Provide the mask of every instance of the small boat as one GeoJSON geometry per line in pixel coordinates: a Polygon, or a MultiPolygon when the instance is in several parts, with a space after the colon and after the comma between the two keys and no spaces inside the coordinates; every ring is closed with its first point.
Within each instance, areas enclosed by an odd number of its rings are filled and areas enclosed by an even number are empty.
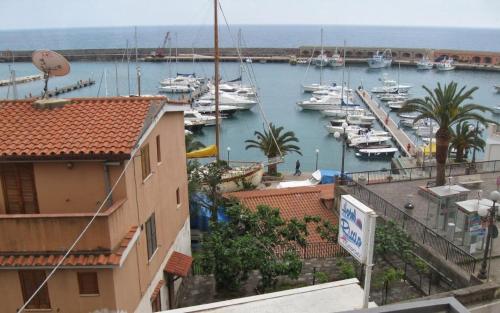
{"type": "Polygon", "coordinates": [[[330,85],[326,84],[311,83],[313,84],[303,85],[302,84],[302,88],[304,93],[310,93],[322,90],[327,90],[332,86],[330,85]]]}
{"type": "Polygon", "coordinates": [[[252,59],[250,58],[246,58],[245,62],[248,63],[253,63],[252,59]]]}
{"type": "Polygon", "coordinates": [[[330,124],[333,126],[340,126],[344,123],[347,123],[346,119],[342,119],[341,118],[337,119],[334,119],[330,120],[330,124]]]}
{"type": "Polygon", "coordinates": [[[166,86],[160,86],[159,88],[159,92],[162,93],[190,93],[195,91],[195,88],[191,86],[185,85],[170,85],[166,86]]]}
{"type": "MultiPolygon", "coordinates": [[[[242,110],[248,110],[252,108],[257,104],[257,100],[246,97],[238,96],[237,94],[224,92],[220,91],[219,94],[219,103],[223,105],[227,105],[236,107],[242,110]]],[[[215,104],[215,95],[212,91],[196,100],[194,104],[209,105],[215,104]]]]}
{"type": "Polygon", "coordinates": [[[321,115],[328,117],[339,117],[343,118],[347,116],[348,115],[363,115],[367,113],[364,109],[355,107],[343,107],[341,106],[335,109],[325,110],[321,111],[321,115]]]}
{"type": "Polygon", "coordinates": [[[318,67],[325,67],[329,65],[330,61],[326,54],[323,53],[319,55],[313,60],[313,64],[318,67]]]}
{"type": "Polygon", "coordinates": [[[455,61],[451,58],[445,57],[441,62],[437,63],[436,67],[438,71],[450,71],[455,69],[454,62],[455,61]]]}
{"type": "Polygon", "coordinates": [[[403,107],[404,103],[403,101],[390,101],[389,100],[388,105],[391,111],[397,111],[401,109],[403,107]]]}
{"type": "Polygon", "coordinates": [[[400,84],[396,81],[388,78],[387,74],[385,74],[379,79],[382,83],[382,86],[372,88],[371,91],[373,93],[408,93],[409,91],[412,87],[411,85],[406,85],[400,84]]]}
{"type": "Polygon", "coordinates": [[[413,113],[398,113],[397,115],[402,118],[405,119],[415,119],[418,115],[419,114],[413,113]]]}
{"type": "Polygon", "coordinates": [[[344,65],[344,60],[336,50],[335,52],[330,59],[329,64],[330,66],[335,67],[340,67],[344,65]]]}
{"type": "MultiPolygon", "coordinates": [[[[359,134],[368,132],[369,130],[370,129],[354,125],[349,125],[345,130],[346,134],[359,134]]],[[[335,134],[336,132],[343,133],[344,131],[340,123],[340,125],[335,126],[331,125],[325,125],[325,127],[330,134],[335,134]]],[[[346,120],[341,120],[344,121],[346,120]]]]}
{"type": "Polygon", "coordinates": [[[407,94],[382,94],[378,96],[379,99],[383,101],[401,101],[409,99],[407,94]]]}
{"type": "Polygon", "coordinates": [[[370,68],[381,68],[390,67],[392,63],[392,53],[390,49],[386,49],[381,53],[378,49],[376,52],[367,62],[370,68]]]}
{"type": "Polygon", "coordinates": [[[356,154],[357,157],[364,158],[372,159],[381,158],[392,158],[398,150],[397,148],[392,147],[390,148],[377,148],[359,149],[357,153],[356,154]]]}
{"type": "MultiPolygon", "coordinates": [[[[194,105],[194,107],[199,113],[209,115],[215,115],[216,109],[215,105],[206,103],[199,103],[194,105]]],[[[238,111],[241,109],[235,106],[225,105],[219,105],[218,108],[221,116],[231,116],[238,111]]]]}
{"type": "Polygon", "coordinates": [[[367,134],[366,136],[358,138],[352,140],[349,145],[352,146],[359,146],[373,144],[378,144],[386,142],[391,140],[393,138],[390,136],[371,136],[367,134]]]}
{"type": "Polygon", "coordinates": [[[184,128],[192,132],[197,132],[201,130],[205,125],[205,122],[203,121],[185,120],[184,121],[184,128]]]}
{"type": "Polygon", "coordinates": [[[497,93],[500,93],[500,85],[495,85],[494,87],[497,93]]]}
{"type": "Polygon", "coordinates": [[[376,119],[376,117],[371,115],[347,115],[346,120],[349,125],[356,125],[366,127],[370,127],[376,119]]]}
{"type": "Polygon", "coordinates": [[[297,106],[301,107],[304,110],[326,110],[335,109],[343,105],[355,105],[346,95],[343,103],[340,98],[341,96],[333,93],[326,96],[321,97],[317,98],[318,97],[313,97],[308,100],[305,100],[297,102],[297,106]]]}
{"type": "Polygon", "coordinates": [[[398,123],[404,127],[411,128],[414,126],[414,119],[401,119],[398,123]]]}
{"type": "Polygon", "coordinates": [[[388,136],[390,135],[389,132],[381,130],[369,130],[365,131],[358,131],[357,133],[351,132],[350,131],[347,135],[349,141],[355,140],[355,139],[367,136],[388,136]]]}
{"type": "Polygon", "coordinates": [[[496,114],[500,114],[500,106],[497,106],[493,108],[493,112],[491,113],[496,114]]]}
{"type": "Polygon", "coordinates": [[[421,60],[418,61],[416,65],[418,70],[430,70],[433,68],[434,64],[427,56],[423,56],[421,60]]]}
{"type": "Polygon", "coordinates": [[[206,124],[203,126],[215,126],[216,120],[217,119],[213,116],[204,115],[199,112],[195,110],[187,110],[189,111],[184,111],[184,117],[185,121],[198,122],[206,124]]]}

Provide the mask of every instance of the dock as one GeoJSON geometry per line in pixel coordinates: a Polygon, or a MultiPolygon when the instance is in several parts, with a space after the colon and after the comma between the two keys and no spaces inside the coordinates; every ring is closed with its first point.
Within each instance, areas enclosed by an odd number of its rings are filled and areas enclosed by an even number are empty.
{"type": "MultiPolygon", "coordinates": [[[[32,75],[20,77],[15,78],[14,82],[15,84],[19,84],[26,83],[42,79],[44,75],[40,74],[36,74],[38,75],[32,75]]],[[[5,80],[0,80],[0,87],[5,86],[13,85],[13,83],[12,79],[3,79],[5,80]]]]}
{"type": "MultiPolygon", "coordinates": [[[[70,92],[76,90],[91,86],[95,84],[95,80],[89,79],[87,80],[81,80],[73,84],[64,86],[59,88],[55,88],[47,92],[47,97],[53,97],[62,94],[70,92]]],[[[25,98],[31,98],[31,95],[30,95],[25,98]]],[[[42,94],[40,97],[44,96],[42,94]]]]}
{"type": "Polygon", "coordinates": [[[406,156],[410,157],[415,156],[417,149],[416,145],[410,138],[398,125],[389,115],[389,113],[382,109],[376,101],[372,99],[371,94],[365,90],[361,89],[355,91],[363,102],[379,121],[385,130],[389,132],[392,136],[395,142],[399,147],[400,151],[402,151],[406,156]],[[408,151],[408,145],[410,148],[408,151]]]}

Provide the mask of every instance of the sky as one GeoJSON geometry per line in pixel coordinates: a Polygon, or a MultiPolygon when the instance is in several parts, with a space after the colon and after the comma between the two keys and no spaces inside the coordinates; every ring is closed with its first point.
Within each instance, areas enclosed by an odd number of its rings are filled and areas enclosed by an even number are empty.
{"type": "MultiPolygon", "coordinates": [[[[351,25],[426,26],[451,27],[500,28],[500,0],[384,0],[380,1],[368,0],[220,0],[221,5],[230,24],[303,24],[326,25],[330,24],[351,25]]],[[[212,24],[212,0],[38,0],[0,0],[0,30],[13,29],[126,26],[183,25],[212,24]]]]}

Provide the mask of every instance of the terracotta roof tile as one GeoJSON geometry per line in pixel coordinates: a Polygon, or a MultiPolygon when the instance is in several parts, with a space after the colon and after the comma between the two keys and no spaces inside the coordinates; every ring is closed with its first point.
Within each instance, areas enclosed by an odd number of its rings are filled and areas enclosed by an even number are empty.
{"type": "Polygon", "coordinates": [[[164,270],[167,273],[183,277],[187,276],[191,267],[192,261],[192,257],[178,252],[174,251],[170,257],[164,270]]]}
{"type": "MultiPolygon", "coordinates": [[[[332,200],[334,193],[334,184],[323,185],[277,189],[269,189],[246,191],[228,193],[224,195],[227,198],[235,198],[250,209],[255,210],[258,205],[268,205],[274,208],[280,208],[280,214],[284,219],[301,218],[308,216],[318,216],[325,220],[329,220],[334,225],[338,224],[338,219],[336,215],[332,210],[328,209],[322,204],[322,200],[332,200]]],[[[309,235],[307,239],[310,242],[322,242],[324,241],[315,230],[315,226],[311,224],[308,227],[309,235]]]]}
{"type": "MultiPolygon", "coordinates": [[[[123,252],[128,244],[130,244],[130,238],[132,238],[138,227],[134,225],[129,231],[121,242],[118,248],[114,252],[104,253],[97,253],[93,254],[88,252],[84,253],[75,252],[74,254],[70,254],[64,261],[62,265],[66,267],[77,266],[119,266],[123,252]]],[[[47,254],[43,254],[21,255],[13,253],[9,255],[0,255],[0,268],[5,267],[35,267],[39,266],[48,267],[55,267],[61,259],[63,255],[47,254]]]]}
{"type": "Polygon", "coordinates": [[[61,156],[76,155],[94,156],[100,154],[109,154],[126,155],[130,153],[137,140],[143,126],[153,104],[165,99],[161,97],[114,97],[110,98],[83,98],[71,99],[70,102],[59,108],[38,108],[32,100],[0,100],[0,158],[61,156]]]}

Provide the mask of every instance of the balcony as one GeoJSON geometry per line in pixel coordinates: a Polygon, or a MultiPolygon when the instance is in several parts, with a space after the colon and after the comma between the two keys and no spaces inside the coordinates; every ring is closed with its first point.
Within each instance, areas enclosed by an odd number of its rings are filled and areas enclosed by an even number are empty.
{"type": "MultiPolygon", "coordinates": [[[[65,214],[0,214],[0,252],[53,252],[64,251],[69,247],[92,218],[93,213],[69,213],[65,214]]],[[[99,214],[85,234],[74,249],[74,251],[109,251],[115,248],[134,222],[133,215],[129,212],[127,199],[121,199],[116,201],[108,208],[99,214]]]]}

